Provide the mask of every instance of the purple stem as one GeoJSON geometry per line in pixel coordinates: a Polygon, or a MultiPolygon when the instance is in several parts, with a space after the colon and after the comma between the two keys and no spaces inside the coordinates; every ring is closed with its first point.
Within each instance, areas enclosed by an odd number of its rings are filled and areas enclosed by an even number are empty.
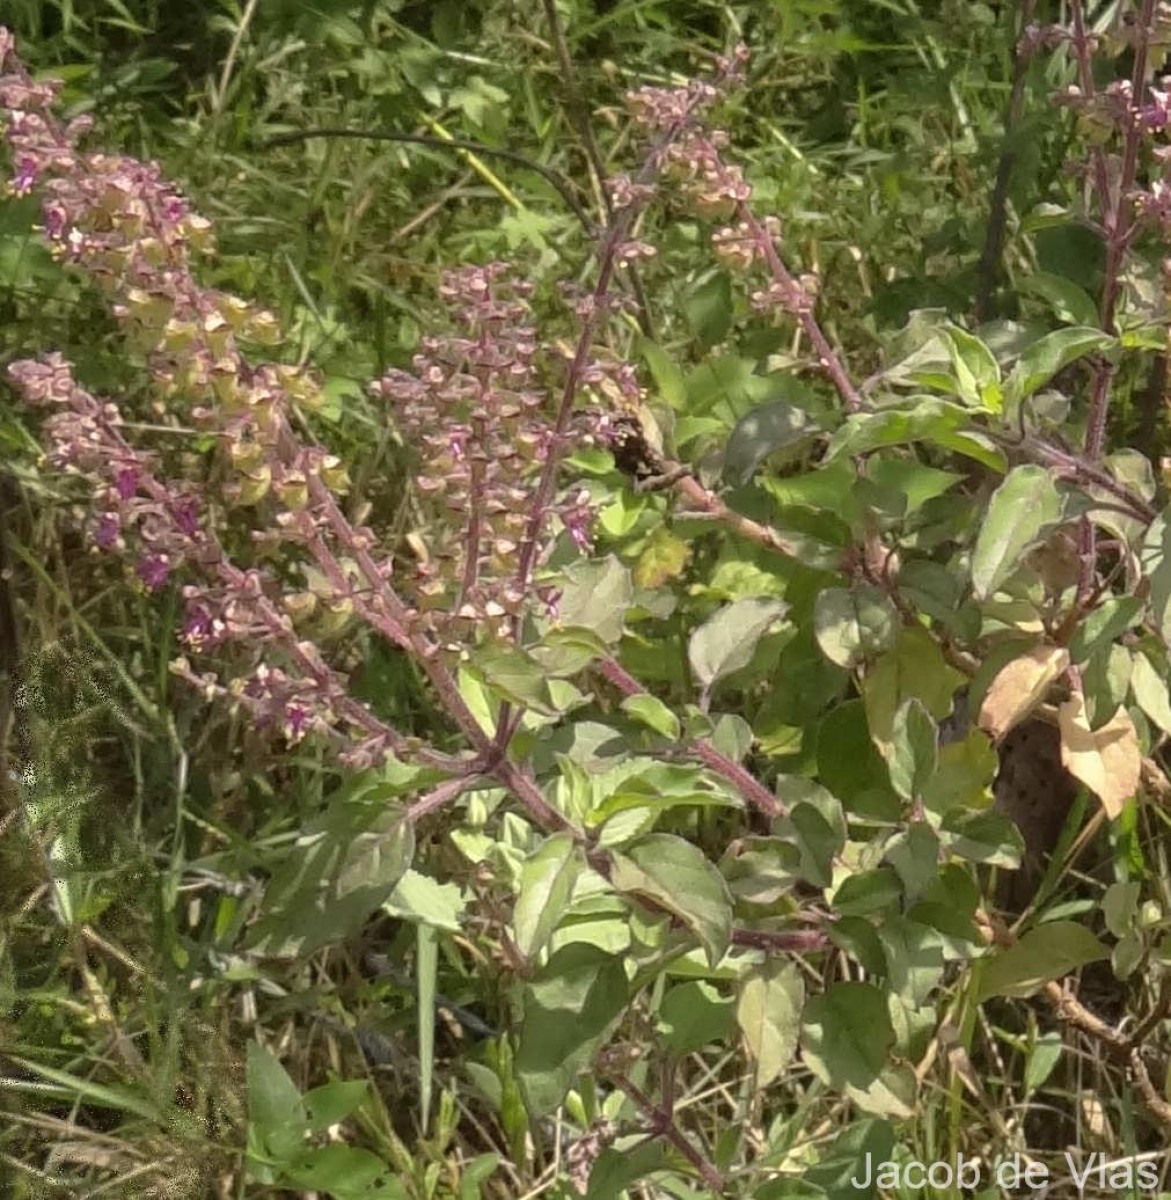
{"type": "MultiPolygon", "coordinates": [[[[774,818],[785,815],[786,808],[777,798],[744,768],[721,752],[707,740],[699,740],[691,748],[694,753],[707,767],[733,785],[749,803],[769,818],[774,818]]],[[[604,677],[627,696],[647,694],[646,689],[614,659],[607,658],[600,661],[600,668],[604,677]]]]}

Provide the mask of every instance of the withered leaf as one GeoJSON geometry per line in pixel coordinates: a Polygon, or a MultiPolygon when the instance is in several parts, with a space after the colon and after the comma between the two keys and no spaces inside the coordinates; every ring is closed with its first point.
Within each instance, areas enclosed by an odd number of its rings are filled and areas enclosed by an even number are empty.
{"type": "Polygon", "coordinates": [[[1023,720],[1041,703],[1049,686],[1067,669],[1070,659],[1066,647],[1041,645],[1012,660],[996,675],[985,696],[979,713],[978,726],[999,741],[1011,728],[1023,720]]]}
{"type": "Polygon", "coordinates": [[[1114,820],[1121,812],[1124,805],[1137,791],[1141,772],[1141,757],[1135,728],[1127,710],[1121,706],[1107,724],[1096,730],[1091,729],[1085,709],[1084,695],[1076,694],[1058,708],[1062,761],[1067,770],[1099,798],[1108,816],[1114,820]]]}

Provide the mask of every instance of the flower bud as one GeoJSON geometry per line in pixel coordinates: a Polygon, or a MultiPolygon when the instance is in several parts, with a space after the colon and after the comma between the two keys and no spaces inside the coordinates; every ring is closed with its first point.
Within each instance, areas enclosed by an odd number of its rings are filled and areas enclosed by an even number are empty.
{"type": "Polygon", "coordinates": [[[300,471],[289,471],[277,486],[276,493],[281,502],[291,511],[298,512],[304,509],[308,503],[308,484],[304,473],[300,471]]]}

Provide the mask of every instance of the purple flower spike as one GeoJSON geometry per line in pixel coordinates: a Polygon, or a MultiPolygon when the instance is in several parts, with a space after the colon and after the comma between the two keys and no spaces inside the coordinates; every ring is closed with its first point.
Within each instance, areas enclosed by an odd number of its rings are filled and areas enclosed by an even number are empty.
{"type": "Polygon", "coordinates": [[[137,572],[138,576],[149,590],[156,591],[163,587],[169,578],[171,571],[171,566],[167,556],[160,554],[151,554],[143,557],[138,563],[137,572]]]}

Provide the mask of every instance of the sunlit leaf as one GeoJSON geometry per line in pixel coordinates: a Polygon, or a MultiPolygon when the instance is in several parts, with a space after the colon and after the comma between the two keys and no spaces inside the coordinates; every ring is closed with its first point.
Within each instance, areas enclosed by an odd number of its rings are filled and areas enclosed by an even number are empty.
{"type": "Polygon", "coordinates": [[[761,638],[785,616],[788,606],[781,601],[757,597],[749,597],[726,605],[692,633],[688,650],[693,673],[706,690],[723,677],[748,665],[761,638]]]}
{"type": "Polygon", "coordinates": [[[752,971],[742,980],[736,1010],[736,1018],[750,1052],[755,1069],[754,1086],[759,1091],[772,1083],[793,1058],[798,1045],[805,994],[804,979],[793,964],[773,962],[752,971]]]}
{"type": "Polygon", "coordinates": [[[1058,979],[1084,965],[1108,957],[1108,951],[1086,927],[1071,921],[1050,921],[1029,931],[1014,945],[996,955],[983,965],[980,977],[978,999],[983,1000],[993,996],[1030,996],[1047,982],[1058,979]]]}
{"type": "Polygon", "coordinates": [[[993,494],[987,510],[983,516],[972,557],[971,571],[974,591],[980,599],[990,597],[1020,565],[1023,553],[1040,541],[1045,531],[1062,519],[1063,504],[1052,475],[1043,467],[1026,464],[1013,469],[993,494]]]}
{"type": "Polygon", "coordinates": [[[1065,647],[1049,645],[1035,646],[1006,664],[995,677],[987,691],[980,709],[978,725],[996,739],[1000,739],[1013,727],[1028,716],[1042,701],[1049,687],[1069,666],[1069,652],[1065,647]]]}
{"type": "Polygon", "coordinates": [[[1086,715],[1084,696],[1076,694],[1058,708],[1062,763],[1069,772],[1099,798],[1108,816],[1113,819],[1120,814],[1124,805],[1137,792],[1141,771],[1141,758],[1134,725],[1126,709],[1120,707],[1111,720],[1097,730],[1092,730],[1086,715]]]}

